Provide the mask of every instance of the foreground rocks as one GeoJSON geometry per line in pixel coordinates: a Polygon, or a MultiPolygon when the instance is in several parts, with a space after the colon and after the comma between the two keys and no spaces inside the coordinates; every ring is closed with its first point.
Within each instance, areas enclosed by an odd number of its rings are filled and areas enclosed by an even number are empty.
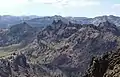
{"type": "Polygon", "coordinates": [[[28,65],[25,57],[22,53],[21,55],[17,55],[14,59],[12,55],[11,58],[12,59],[0,59],[0,69],[1,67],[0,72],[0,76],[3,77],[31,77],[28,75],[33,75],[28,73],[30,73],[30,72],[29,68],[30,70],[29,63],[28,65]]]}
{"type": "Polygon", "coordinates": [[[110,53],[105,54],[104,56],[100,58],[101,57],[97,58],[97,57],[93,59],[93,60],[89,69],[87,73],[84,77],[120,77],[120,49],[119,49],[115,51],[110,53]]]}
{"type": "Polygon", "coordinates": [[[21,54],[17,55],[11,56],[11,58],[7,59],[9,58],[4,59],[0,59],[0,77],[67,77],[66,75],[61,72],[58,68],[54,67],[53,67],[50,65],[33,64],[27,62],[26,56],[24,54],[21,54]]]}

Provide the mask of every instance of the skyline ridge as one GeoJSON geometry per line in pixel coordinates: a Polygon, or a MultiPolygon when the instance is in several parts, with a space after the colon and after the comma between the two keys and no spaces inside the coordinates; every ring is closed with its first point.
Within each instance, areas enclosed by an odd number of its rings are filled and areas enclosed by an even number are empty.
{"type": "Polygon", "coordinates": [[[9,16],[22,17],[27,17],[31,16],[42,17],[52,17],[56,16],[65,17],[74,17],[72,18],[76,17],[87,18],[93,18],[98,17],[109,16],[120,17],[119,15],[101,15],[90,17],[85,16],[87,17],[84,16],[68,16],[56,15],[51,15],[47,16],[46,14],[46,16],[36,15],[0,15],[1,16],[9,16]]]}

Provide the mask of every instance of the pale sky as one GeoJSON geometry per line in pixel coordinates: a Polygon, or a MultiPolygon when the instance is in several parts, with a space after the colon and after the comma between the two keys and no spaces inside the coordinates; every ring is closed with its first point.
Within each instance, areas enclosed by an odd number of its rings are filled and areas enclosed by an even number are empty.
{"type": "Polygon", "coordinates": [[[48,16],[59,15],[63,16],[67,16],[84,17],[92,17],[104,15],[115,15],[120,16],[120,0],[0,0],[0,15],[13,15],[17,16],[26,15],[31,15],[48,16]]]}

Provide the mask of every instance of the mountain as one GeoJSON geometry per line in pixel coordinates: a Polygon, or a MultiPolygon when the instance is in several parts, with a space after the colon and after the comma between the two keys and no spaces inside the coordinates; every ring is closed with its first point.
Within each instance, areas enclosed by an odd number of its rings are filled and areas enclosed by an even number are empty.
{"type": "Polygon", "coordinates": [[[96,17],[92,20],[91,21],[92,24],[94,24],[98,25],[100,23],[98,22],[103,22],[108,21],[118,26],[120,26],[120,22],[119,24],[120,18],[116,16],[111,15],[109,16],[104,16],[96,17]]]}
{"type": "Polygon", "coordinates": [[[9,29],[3,30],[5,29],[1,30],[0,39],[0,46],[8,46],[13,44],[17,44],[23,42],[24,44],[27,43],[31,42],[35,36],[37,31],[37,29],[32,27],[25,22],[11,26],[9,29]]]}
{"type": "MultiPolygon", "coordinates": [[[[32,67],[35,66],[36,68],[37,70],[37,72],[35,72],[36,77],[40,74],[37,73],[39,72],[43,74],[41,76],[45,77],[47,74],[47,77],[54,77],[58,76],[63,77],[81,77],[85,73],[89,66],[92,58],[96,55],[96,56],[100,56],[107,52],[108,51],[115,50],[120,44],[119,38],[120,34],[119,29],[113,24],[107,21],[105,22],[100,23],[99,26],[95,26],[91,24],[86,25],[74,24],[69,22],[69,24],[67,24],[61,20],[57,20],[59,21],[55,21],[50,25],[40,31],[39,32],[35,37],[33,41],[23,48],[16,51],[15,53],[18,54],[18,52],[24,53],[25,56],[29,63],[27,64],[31,66],[30,67],[28,73],[30,73],[30,71],[33,71],[32,67]],[[37,68],[41,68],[39,69],[37,69],[37,68]],[[42,69],[42,73],[41,71],[42,69]]],[[[29,29],[31,29],[26,23],[21,24],[17,26],[13,26],[10,32],[13,30],[13,31],[17,30],[18,31],[18,35],[20,34],[25,34],[20,32],[24,32],[24,30],[25,30],[29,32],[29,29]],[[21,29],[18,28],[20,27],[21,29]],[[27,26],[27,30],[26,28],[27,26]]],[[[17,71],[21,72],[20,74],[21,76],[22,72],[21,70],[25,70],[23,66],[25,65],[18,64],[20,70],[17,71]]],[[[16,36],[16,32],[13,32],[11,33],[15,33],[15,37],[16,36]]],[[[21,38],[25,39],[25,37],[23,37],[21,38]]],[[[32,30],[30,30],[31,33],[32,30]]],[[[21,35],[20,36],[17,37],[21,37],[21,35]]],[[[33,74],[32,72],[31,75],[33,74]]]]}
{"type": "Polygon", "coordinates": [[[68,20],[61,16],[56,15],[54,16],[49,17],[51,16],[49,16],[43,17],[31,15],[32,16],[17,16],[3,15],[5,16],[0,16],[0,28],[8,28],[13,25],[21,23],[24,21],[26,22],[33,27],[42,27],[50,25],[53,21],[53,20],[57,20],[56,21],[60,19],[67,23],[68,23],[68,20]]]}
{"type": "MultiPolygon", "coordinates": [[[[97,27],[93,25],[79,25],[71,24],[67,25],[65,24],[61,21],[59,21],[56,25],[56,23],[51,26],[46,27],[43,31],[38,34],[38,43],[40,47],[40,50],[38,50],[42,52],[39,52],[41,56],[34,55],[35,58],[36,56],[35,60],[40,60],[37,62],[44,64],[49,64],[53,67],[59,68],[62,71],[64,71],[68,73],[67,76],[70,77],[78,77],[82,75],[86,70],[88,67],[90,61],[94,54],[99,56],[103,54],[108,51],[113,50],[117,48],[119,42],[118,39],[120,35],[119,31],[116,27],[116,26],[108,22],[104,22],[102,23],[97,27]]],[[[37,51],[36,53],[38,53],[37,51]]]]}
{"type": "Polygon", "coordinates": [[[100,16],[93,18],[79,17],[67,17],[67,19],[74,23],[83,24],[93,24],[97,26],[102,22],[108,21],[118,26],[120,26],[119,20],[120,22],[120,17],[111,15],[107,16],[106,15],[104,16],[100,16]]]}
{"type": "Polygon", "coordinates": [[[27,23],[32,25],[36,27],[42,27],[46,26],[51,25],[54,20],[56,21],[61,20],[66,23],[70,23],[68,22],[70,21],[65,18],[61,16],[56,15],[54,16],[50,16],[52,17],[48,16],[44,17],[36,18],[26,21],[27,23]]]}
{"type": "Polygon", "coordinates": [[[0,28],[8,28],[13,25],[20,23],[26,20],[30,20],[31,19],[39,17],[37,16],[14,16],[6,15],[2,15],[4,16],[0,16],[0,28]]]}
{"type": "MultiPolygon", "coordinates": [[[[90,77],[88,67],[93,64],[92,63],[93,57],[100,57],[104,55],[106,53],[110,53],[110,51],[115,50],[120,47],[120,30],[117,25],[108,21],[100,22],[97,26],[93,24],[79,24],[71,22],[65,19],[61,19],[61,15],[59,20],[53,20],[49,25],[41,29],[30,26],[29,24],[25,22],[15,25],[12,26],[8,29],[1,29],[0,32],[1,33],[0,40],[1,44],[0,51],[3,52],[2,49],[5,52],[10,53],[8,54],[2,55],[0,61],[1,66],[0,67],[3,69],[0,69],[0,76],[5,77],[11,77],[9,76],[18,77],[26,77],[24,76],[31,77],[81,77],[85,75],[87,70],[88,70],[87,74],[86,76],[90,77]],[[17,50],[13,50],[16,46],[16,44],[20,44],[18,43],[23,44],[17,50]],[[12,50],[8,52],[11,48],[12,50]]],[[[99,76],[103,75],[104,71],[99,75],[99,76]]],[[[105,62],[105,68],[103,69],[106,69],[106,64],[105,62]]],[[[51,16],[50,20],[53,18],[51,16]]],[[[90,75],[92,74],[90,71],[90,75]]],[[[112,52],[115,53],[115,52],[116,51],[112,52]]],[[[58,19],[59,15],[57,18],[58,19]]],[[[44,18],[47,19],[49,18],[44,18]]]]}
{"type": "Polygon", "coordinates": [[[36,18],[31,20],[25,21],[30,24],[38,27],[43,26],[47,26],[51,24],[52,24],[52,23],[55,19],[56,21],[59,20],[63,20],[63,22],[68,23],[69,22],[77,24],[93,24],[97,26],[102,22],[104,22],[108,21],[118,26],[120,26],[119,20],[120,22],[120,17],[114,16],[113,15],[107,16],[100,16],[93,18],[79,17],[64,17],[56,15],[54,16],[49,17],[51,16],[46,17],[48,16],[44,17],[36,18]]]}
{"type": "Polygon", "coordinates": [[[6,15],[8,16],[1,16],[0,19],[0,28],[7,28],[12,25],[14,25],[20,23],[24,21],[26,22],[33,27],[45,27],[52,24],[52,23],[55,19],[56,21],[61,20],[66,23],[70,23],[69,22],[77,24],[93,24],[97,26],[102,22],[109,21],[109,22],[114,24],[118,26],[120,26],[120,22],[118,21],[120,21],[120,17],[114,16],[113,15],[107,16],[99,16],[94,18],[80,17],[63,17],[58,15],[52,16],[46,16],[42,17],[38,16],[12,16],[6,15]]]}

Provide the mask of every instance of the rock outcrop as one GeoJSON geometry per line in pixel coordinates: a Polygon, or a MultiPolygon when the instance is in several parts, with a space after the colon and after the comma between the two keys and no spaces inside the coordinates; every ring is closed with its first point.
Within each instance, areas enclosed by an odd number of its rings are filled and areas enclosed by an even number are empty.
{"type": "Polygon", "coordinates": [[[96,57],[95,59],[95,56],[91,63],[91,65],[87,73],[84,77],[119,77],[120,75],[120,56],[119,58],[120,54],[120,49],[118,49],[118,50],[110,52],[111,53],[106,53],[104,56],[100,57],[96,57]]]}

